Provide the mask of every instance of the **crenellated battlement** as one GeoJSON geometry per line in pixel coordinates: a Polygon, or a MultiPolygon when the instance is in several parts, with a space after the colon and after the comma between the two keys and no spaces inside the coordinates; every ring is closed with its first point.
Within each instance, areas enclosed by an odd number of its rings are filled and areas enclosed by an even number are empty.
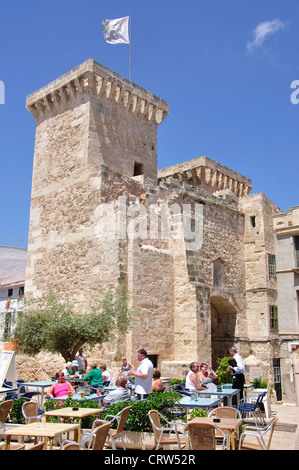
{"type": "Polygon", "coordinates": [[[124,108],[128,111],[158,125],[167,117],[169,111],[167,102],[157,97],[146,90],[129,81],[115,73],[90,58],[82,64],[27,97],[26,103],[26,107],[36,120],[42,120],[50,115],[62,111],[70,103],[82,100],[87,96],[92,96],[101,98],[105,98],[124,108]]]}

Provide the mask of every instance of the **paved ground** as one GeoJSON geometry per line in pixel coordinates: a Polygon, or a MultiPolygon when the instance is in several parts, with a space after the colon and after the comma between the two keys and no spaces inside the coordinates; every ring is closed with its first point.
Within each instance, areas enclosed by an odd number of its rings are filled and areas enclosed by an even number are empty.
{"type": "Polygon", "coordinates": [[[271,417],[275,416],[278,417],[278,422],[273,434],[270,450],[299,450],[299,407],[293,405],[285,404],[281,404],[279,405],[271,405],[272,415],[271,417]]]}

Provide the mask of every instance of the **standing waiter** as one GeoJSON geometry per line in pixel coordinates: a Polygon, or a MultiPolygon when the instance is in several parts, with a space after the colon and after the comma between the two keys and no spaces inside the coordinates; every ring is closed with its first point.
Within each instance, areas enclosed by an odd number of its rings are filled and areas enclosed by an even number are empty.
{"type": "MultiPolygon", "coordinates": [[[[240,399],[244,398],[243,397],[243,391],[245,380],[245,375],[244,377],[245,369],[244,363],[241,357],[237,352],[237,350],[235,347],[231,347],[229,351],[231,356],[235,360],[235,364],[237,364],[233,366],[231,365],[228,366],[227,370],[232,372],[233,377],[233,381],[232,388],[241,390],[240,391],[240,399]]],[[[236,396],[234,396],[233,399],[233,404],[236,405],[237,403],[236,396]]]]}

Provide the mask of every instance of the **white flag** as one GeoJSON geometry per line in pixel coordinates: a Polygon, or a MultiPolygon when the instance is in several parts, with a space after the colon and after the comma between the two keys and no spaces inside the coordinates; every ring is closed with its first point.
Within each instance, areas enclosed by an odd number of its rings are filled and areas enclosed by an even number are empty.
{"type": "Polygon", "coordinates": [[[113,44],[117,44],[121,43],[130,44],[129,35],[129,15],[127,17],[109,20],[102,21],[104,37],[107,43],[113,44]]]}

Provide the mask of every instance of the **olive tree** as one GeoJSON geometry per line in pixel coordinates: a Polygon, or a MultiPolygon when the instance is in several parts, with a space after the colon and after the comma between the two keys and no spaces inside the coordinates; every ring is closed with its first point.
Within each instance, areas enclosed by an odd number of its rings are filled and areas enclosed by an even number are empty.
{"type": "Polygon", "coordinates": [[[42,350],[61,354],[66,362],[74,359],[79,349],[85,344],[92,347],[98,344],[102,344],[110,339],[116,332],[126,333],[132,325],[133,313],[128,305],[129,299],[128,293],[124,286],[110,288],[101,294],[93,294],[84,312],[74,312],[74,308],[67,296],[60,296],[58,291],[50,291],[46,297],[26,302],[24,310],[19,317],[13,337],[20,339],[20,351],[29,355],[35,355],[42,350]]]}

